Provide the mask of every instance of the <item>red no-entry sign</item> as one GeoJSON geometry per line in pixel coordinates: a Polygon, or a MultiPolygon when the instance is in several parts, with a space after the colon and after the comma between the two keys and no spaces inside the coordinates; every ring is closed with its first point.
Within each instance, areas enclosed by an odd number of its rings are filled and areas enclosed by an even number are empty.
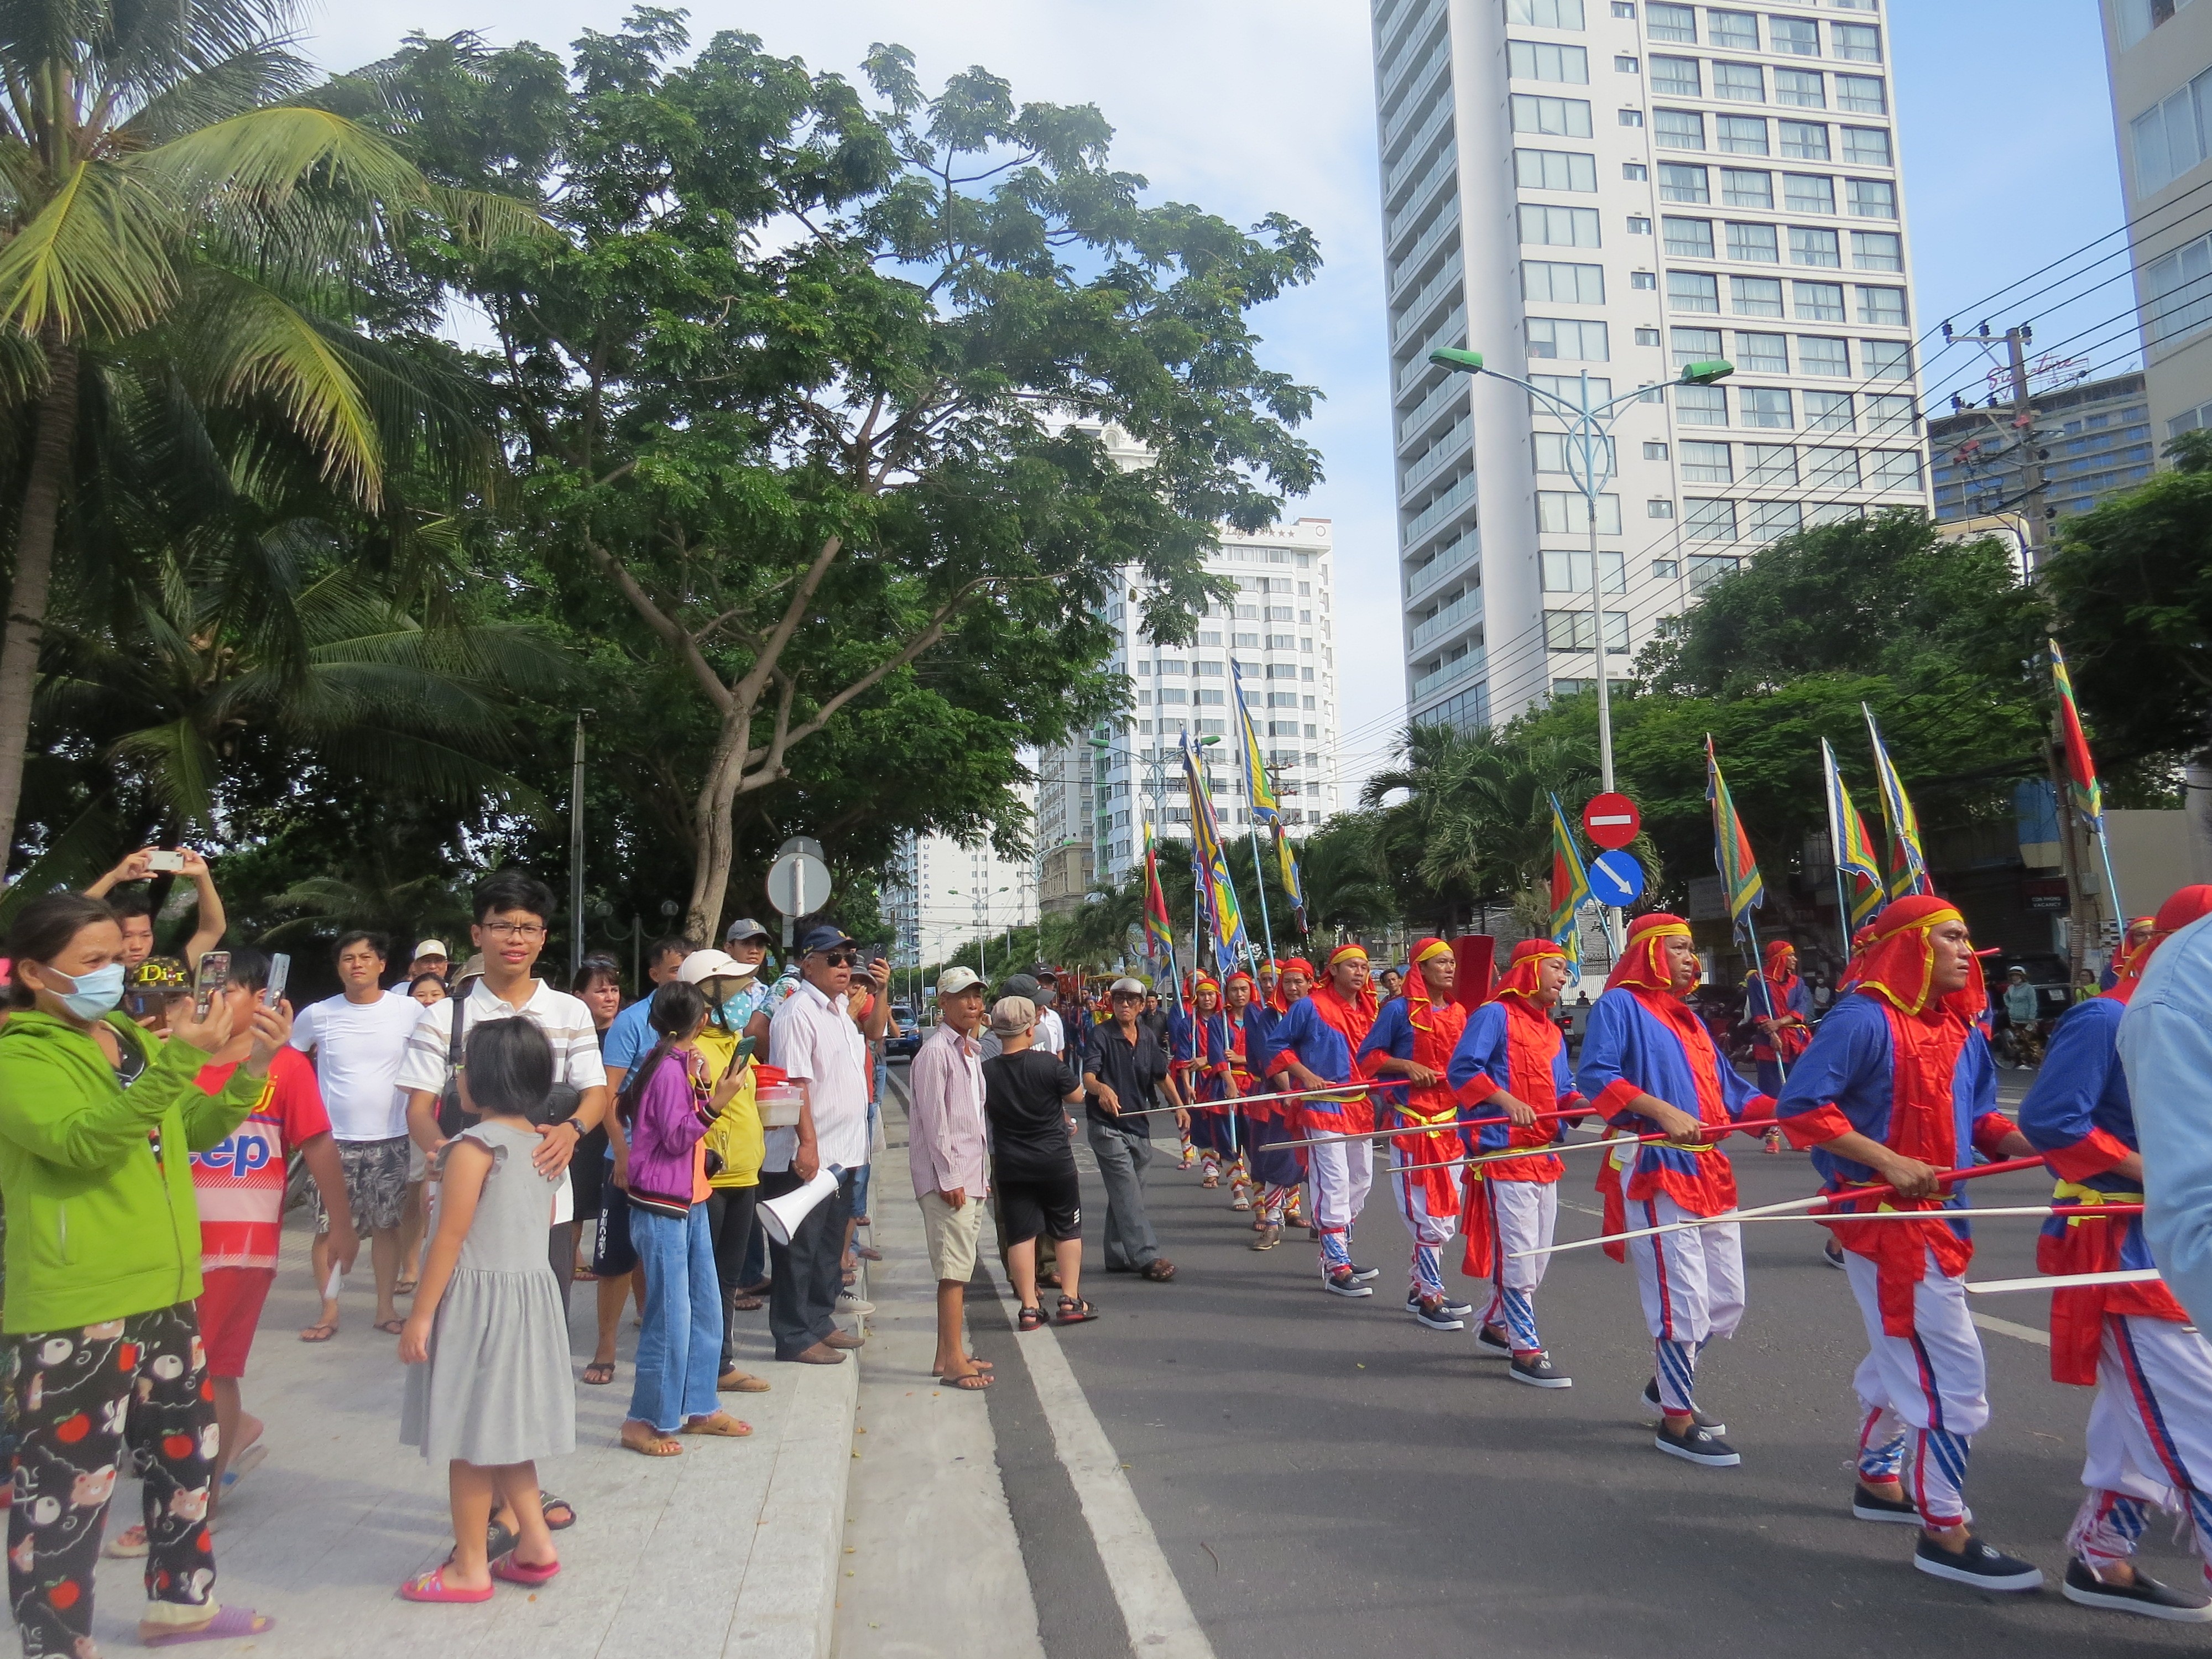
{"type": "Polygon", "coordinates": [[[1633,802],[1622,793],[1608,793],[1595,796],[1584,807],[1581,823],[1589,839],[1599,848],[1609,850],[1624,848],[1632,842],[1640,830],[1640,812],[1633,802]]]}

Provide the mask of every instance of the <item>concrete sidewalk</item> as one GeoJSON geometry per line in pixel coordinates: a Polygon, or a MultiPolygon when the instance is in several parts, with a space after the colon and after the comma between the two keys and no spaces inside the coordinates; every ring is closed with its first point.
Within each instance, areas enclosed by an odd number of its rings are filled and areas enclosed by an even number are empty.
{"type": "MultiPolygon", "coordinates": [[[[535,1659],[646,1659],[743,1654],[746,1659],[817,1659],[830,1651],[860,1370],[775,1364],[762,1311],[741,1315],[740,1364],[774,1383],[768,1395],[724,1395],[724,1405],[755,1428],[745,1440],[686,1439],[684,1455],[657,1461],[620,1449],[616,1439],[628,1402],[635,1331],[626,1315],[615,1384],[578,1388],[578,1452],[538,1470],[542,1482],[577,1506],[577,1526],[557,1534],[564,1571],[543,1590],[501,1585],[490,1603],[459,1607],[405,1604],[395,1594],[403,1578],[435,1565],[450,1547],[446,1476],[398,1441],[402,1372],[395,1338],[372,1330],[373,1297],[349,1286],[343,1302],[343,1329],[326,1345],[301,1344],[296,1334],[314,1315],[303,1218],[295,1213],[244,1383],[246,1409],[267,1420],[268,1459],[240,1482],[222,1507],[215,1540],[220,1600],[272,1614],[276,1626],[256,1640],[205,1649],[274,1659],[398,1659],[423,1652],[535,1659]]],[[[143,1593],[138,1561],[103,1560],[97,1577],[97,1638],[113,1653],[132,1650],[143,1593]]],[[[579,1372],[592,1343],[592,1285],[574,1286],[571,1328],[579,1372]]],[[[111,1511],[111,1531],[139,1519],[136,1483],[124,1482],[111,1511]]]]}

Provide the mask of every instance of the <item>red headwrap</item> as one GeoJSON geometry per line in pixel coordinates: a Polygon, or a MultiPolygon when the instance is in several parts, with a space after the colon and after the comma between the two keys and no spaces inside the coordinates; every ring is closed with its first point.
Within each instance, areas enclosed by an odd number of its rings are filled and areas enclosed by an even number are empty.
{"type": "Polygon", "coordinates": [[[1416,942],[1413,947],[1405,983],[1404,995],[1413,1004],[1431,1000],[1425,977],[1421,971],[1422,963],[1441,957],[1449,958],[1452,954],[1451,945],[1439,938],[1427,937],[1416,942]]]}
{"type": "Polygon", "coordinates": [[[1518,995],[1534,1002],[1539,988],[1541,963],[1552,959],[1566,960],[1566,951],[1553,939],[1540,938],[1522,941],[1513,949],[1506,972],[1498,977],[1491,993],[1492,1000],[1518,995]]]}
{"type": "Polygon", "coordinates": [[[2130,1000],[2154,954],[2166,938],[2212,911],[2212,885],[2183,886],[2166,900],[2153,920],[2154,930],[2149,939],[2130,954],[2114,987],[2104,994],[2124,1003],[2130,1000]]]}
{"type": "MultiPolygon", "coordinates": [[[[1355,942],[1346,942],[1332,951],[1324,963],[1325,969],[1332,969],[1340,963],[1350,961],[1368,962],[1370,958],[1364,947],[1355,942]]],[[[1357,997],[1347,1003],[1347,1006],[1355,1006],[1364,1011],[1367,1023],[1371,1023],[1379,1010],[1380,997],[1371,977],[1357,997]]],[[[1323,982],[1333,986],[1333,981],[1323,982]]]]}
{"type": "Polygon", "coordinates": [[[1915,895],[1893,901],[1879,914],[1854,968],[1859,991],[1878,996],[1909,1017],[1923,1015],[1936,1000],[1933,989],[1933,927],[1964,919],[1952,902],[1933,895],[1915,895]]]}
{"type": "Polygon", "coordinates": [[[1277,981],[1269,999],[1276,1012],[1288,1012],[1289,1001],[1282,987],[1283,975],[1294,972],[1303,975],[1310,988],[1317,976],[1310,962],[1301,957],[1275,959],[1274,966],[1277,975],[1277,981]]]}
{"type": "Polygon", "coordinates": [[[1796,947],[1790,941],[1784,939],[1773,939],[1766,945],[1764,953],[1765,970],[1771,975],[1779,972],[1781,957],[1795,954],[1796,947]]]}
{"type": "Polygon", "coordinates": [[[1624,951],[1605,985],[1606,991],[1625,987],[1672,993],[1674,985],[1662,941],[1668,937],[1691,938],[1691,930],[1684,918],[1667,913],[1655,912],[1638,916],[1630,926],[1624,951]]]}
{"type": "Polygon", "coordinates": [[[2131,951],[2128,941],[2129,937],[2139,926],[2156,927],[2155,916],[2146,915],[2127,918],[2112,954],[2109,966],[2117,977],[2124,977],[2131,951]]]}

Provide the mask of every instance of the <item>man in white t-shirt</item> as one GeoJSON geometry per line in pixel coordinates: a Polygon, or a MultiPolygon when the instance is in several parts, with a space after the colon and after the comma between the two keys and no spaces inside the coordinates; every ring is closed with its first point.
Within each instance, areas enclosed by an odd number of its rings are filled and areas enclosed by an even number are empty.
{"type": "Polygon", "coordinates": [[[593,1019],[585,1003],[532,976],[556,904],[550,889],[529,876],[507,871],[492,878],[476,890],[471,941],[484,960],[483,975],[468,985],[455,984],[454,999],[422,1008],[400,1067],[398,1083],[407,1096],[406,1129],[427,1156],[434,1154],[459,1125],[440,1122],[441,1097],[449,1076],[457,1026],[461,1043],[477,1021],[524,1017],[539,1027],[552,1046],[554,1083],[576,1088],[580,1102],[571,1115],[539,1130],[542,1139],[532,1164],[547,1178],[562,1177],[556,1191],[548,1255],[565,1304],[574,1269],[574,1196],[565,1172],[580,1139],[603,1120],[609,1093],[593,1019]]]}
{"type": "Polygon", "coordinates": [[[1057,1000],[1057,976],[1050,969],[1040,969],[1034,976],[1039,986],[1039,994],[1036,1000],[1037,1015],[1031,1046],[1034,1050],[1048,1052],[1062,1059],[1067,1058],[1066,1030],[1061,1018],[1055,1006],[1057,1000]]]}
{"type": "MultiPolygon", "coordinates": [[[[406,1097],[397,1084],[401,1060],[422,1008],[403,992],[382,988],[388,946],[380,934],[356,930],[337,939],[335,956],[343,993],[301,1010],[293,1025],[292,1047],[314,1056],[319,1084],[337,1147],[354,1225],[368,1238],[376,1293],[377,1328],[396,1334],[403,1326],[393,1301],[400,1263],[410,1151],[405,1117],[406,1097]]],[[[327,1221],[318,1189],[309,1188],[316,1231],[311,1253],[312,1273],[322,1301],[317,1322],[300,1333],[304,1341],[327,1342],[339,1328],[339,1302],[327,1293],[330,1274],[327,1221]]]]}

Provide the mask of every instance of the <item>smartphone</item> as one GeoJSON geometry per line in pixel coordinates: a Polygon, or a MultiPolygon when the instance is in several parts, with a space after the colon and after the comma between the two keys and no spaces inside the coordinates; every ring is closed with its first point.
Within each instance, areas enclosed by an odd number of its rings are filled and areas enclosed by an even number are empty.
{"type": "Polygon", "coordinates": [[[200,959],[195,980],[193,991],[196,1020],[204,1020],[208,1016],[213,997],[222,989],[228,981],[230,958],[228,951],[208,951],[200,959]]]}
{"type": "Polygon", "coordinates": [[[287,953],[273,953],[270,959],[267,984],[262,998],[263,1006],[271,1009],[276,1008],[283,1000],[289,977],[290,957],[287,953]]]}
{"type": "Polygon", "coordinates": [[[181,873],[185,866],[182,851],[157,849],[151,853],[149,859],[149,871],[153,873],[181,873]]]}
{"type": "Polygon", "coordinates": [[[750,1060],[755,1050],[757,1041],[755,1037],[748,1036],[740,1040],[734,1052],[731,1063],[732,1069],[742,1066],[750,1060]]]}

